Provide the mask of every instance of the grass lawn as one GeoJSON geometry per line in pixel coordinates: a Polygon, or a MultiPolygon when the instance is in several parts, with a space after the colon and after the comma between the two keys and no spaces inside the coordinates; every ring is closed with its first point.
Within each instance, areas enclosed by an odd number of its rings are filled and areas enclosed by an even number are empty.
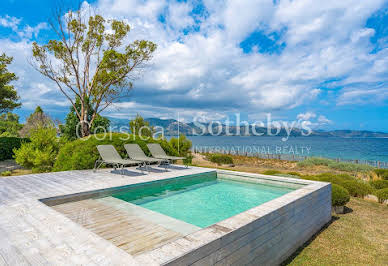
{"type": "Polygon", "coordinates": [[[296,252],[293,257],[288,260],[284,265],[384,265],[388,265],[388,206],[353,197],[347,205],[352,211],[342,215],[334,215],[331,224],[320,232],[303,247],[296,252]]]}

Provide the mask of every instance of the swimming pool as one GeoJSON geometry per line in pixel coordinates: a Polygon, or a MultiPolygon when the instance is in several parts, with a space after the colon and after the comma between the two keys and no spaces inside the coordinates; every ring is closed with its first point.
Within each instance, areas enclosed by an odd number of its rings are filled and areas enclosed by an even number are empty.
{"type": "Polygon", "coordinates": [[[329,183],[290,178],[221,170],[196,168],[186,170],[149,174],[143,178],[135,177],[124,178],[128,184],[41,199],[40,201],[102,238],[109,241],[141,262],[140,265],[152,264],[167,265],[235,265],[278,265],[286,259],[331,219],[331,187],[329,183]]]}
{"type": "Polygon", "coordinates": [[[279,186],[231,180],[225,178],[218,178],[215,174],[203,177],[199,175],[197,180],[193,179],[187,180],[183,179],[179,182],[175,182],[164,186],[139,188],[139,191],[128,191],[111,195],[114,197],[139,206],[183,221],[202,228],[209,226],[223,220],[254,207],[279,197],[296,189],[285,186],[279,186]]]}

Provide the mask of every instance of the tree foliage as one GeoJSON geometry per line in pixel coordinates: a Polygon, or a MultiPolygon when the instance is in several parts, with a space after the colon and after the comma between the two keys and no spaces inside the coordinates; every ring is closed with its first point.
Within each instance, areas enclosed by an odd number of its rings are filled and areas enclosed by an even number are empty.
{"type": "MultiPolygon", "coordinates": [[[[71,106],[70,111],[67,116],[64,125],[60,125],[60,130],[62,136],[69,140],[74,140],[81,136],[82,136],[80,122],[76,114],[76,112],[73,106],[71,106]]],[[[97,114],[95,119],[94,119],[93,123],[90,127],[91,129],[91,133],[95,134],[102,133],[108,131],[109,125],[110,127],[110,122],[108,118],[100,116],[101,115],[97,114]]],[[[88,105],[88,109],[89,113],[88,116],[89,122],[94,111],[88,99],[85,99],[85,101],[88,105]]],[[[78,97],[75,104],[79,113],[81,109],[81,102],[78,97]]]]}
{"type": "Polygon", "coordinates": [[[15,114],[9,112],[0,115],[0,137],[18,137],[19,135],[19,131],[23,126],[19,122],[19,116],[15,114]]]}
{"type": "Polygon", "coordinates": [[[156,48],[154,43],[144,40],[136,40],[131,43],[122,45],[130,30],[129,25],[123,21],[113,19],[108,21],[99,15],[87,16],[85,10],[79,10],[75,12],[70,11],[63,17],[61,12],[58,12],[51,25],[58,38],[50,41],[46,44],[41,46],[33,42],[33,60],[37,70],[45,76],[56,83],[59,89],[71,103],[79,120],[82,124],[82,137],[91,134],[88,125],[92,125],[98,114],[114,102],[127,95],[132,87],[132,82],[135,77],[136,72],[142,68],[146,62],[150,60],[152,55],[156,48]],[[92,117],[89,114],[88,105],[84,100],[89,98],[93,111],[92,117]],[[79,111],[76,106],[76,98],[80,99],[81,107],[79,111]]]}
{"type": "Polygon", "coordinates": [[[27,142],[31,141],[30,140],[25,138],[11,137],[0,137],[0,161],[11,159],[13,159],[15,149],[19,149],[22,143],[27,142]]]}
{"type": "Polygon", "coordinates": [[[135,118],[136,119],[131,120],[129,123],[131,133],[138,136],[148,137],[152,137],[153,131],[153,127],[150,126],[149,122],[144,120],[145,119],[138,114],[137,114],[135,118]]]}
{"type": "Polygon", "coordinates": [[[146,145],[148,143],[159,143],[168,155],[177,156],[177,153],[165,139],[159,140],[141,138],[138,136],[128,135],[124,133],[111,133],[108,138],[103,134],[95,135],[88,138],[79,139],[65,143],[60,150],[54,167],[54,171],[63,171],[72,170],[89,169],[93,168],[95,161],[100,157],[97,149],[97,145],[109,144],[114,146],[120,155],[124,158],[127,154],[124,147],[124,144],[136,143],[141,147],[146,155],[150,155],[146,145]]]}
{"type": "Polygon", "coordinates": [[[44,112],[40,106],[37,106],[35,110],[27,119],[26,123],[20,131],[19,134],[23,137],[29,137],[33,131],[39,128],[54,128],[54,123],[50,117],[44,113],[44,112]]]}
{"type": "Polygon", "coordinates": [[[55,128],[51,127],[46,128],[40,127],[42,128],[32,129],[30,138],[31,142],[26,142],[22,144],[20,148],[14,150],[15,156],[15,160],[18,164],[22,166],[33,170],[33,172],[47,172],[51,171],[54,165],[60,146],[60,142],[57,137],[57,133],[55,128]]]}
{"type": "Polygon", "coordinates": [[[15,74],[8,71],[7,65],[11,64],[13,57],[8,57],[3,53],[0,57],[0,113],[7,112],[19,107],[22,104],[18,102],[19,98],[17,92],[14,88],[14,86],[9,84],[11,82],[17,80],[17,78],[15,74]]]}
{"type": "Polygon", "coordinates": [[[184,134],[181,134],[178,138],[172,137],[169,142],[170,142],[170,144],[174,149],[178,151],[180,156],[187,156],[190,152],[190,150],[192,146],[192,143],[189,139],[188,140],[184,134]]]}

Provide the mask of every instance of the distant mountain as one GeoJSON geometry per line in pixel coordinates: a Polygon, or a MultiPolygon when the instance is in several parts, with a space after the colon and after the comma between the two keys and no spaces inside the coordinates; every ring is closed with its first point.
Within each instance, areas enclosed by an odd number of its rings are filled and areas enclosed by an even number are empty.
{"type": "MultiPolygon", "coordinates": [[[[223,124],[221,129],[218,124],[214,122],[212,126],[208,123],[201,123],[206,129],[196,126],[193,122],[188,123],[178,122],[177,120],[171,119],[148,118],[144,120],[149,122],[152,127],[163,127],[165,136],[173,136],[178,134],[178,123],[179,125],[179,132],[188,136],[193,135],[200,134],[204,131],[203,135],[212,135],[211,132],[216,133],[220,132],[220,135],[227,135],[227,128],[223,124]]],[[[388,138],[388,133],[362,130],[334,130],[330,131],[316,130],[311,133],[311,136],[332,137],[355,138],[388,138]]],[[[262,133],[263,136],[268,136],[267,127],[255,127],[249,126],[248,129],[244,126],[229,126],[229,133],[237,136],[239,131],[241,135],[247,135],[245,136],[254,135],[253,132],[262,133]]],[[[112,131],[119,131],[121,128],[127,131],[129,126],[129,120],[125,119],[109,118],[111,122],[112,131]]],[[[291,132],[290,136],[302,136],[302,130],[298,128],[294,128],[291,132]]],[[[287,131],[283,127],[277,135],[278,136],[288,136],[287,131]]],[[[158,132],[161,129],[155,128],[158,132]]],[[[277,131],[273,129],[273,134],[277,131]]]]}
{"type": "Polygon", "coordinates": [[[120,128],[125,128],[129,129],[129,120],[127,119],[121,119],[117,118],[107,117],[110,121],[110,125],[112,129],[112,131],[120,131],[120,128]]]}
{"type": "Polygon", "coordinates": [[[388,133],[380,132],[376,132],[364,130],[334,130],[332,131],[315,131],[314,134],[319,135],[335,137],[355,138],[367,138],[371,137],[380,138],[386,138],[388,137],[388,133]]]}

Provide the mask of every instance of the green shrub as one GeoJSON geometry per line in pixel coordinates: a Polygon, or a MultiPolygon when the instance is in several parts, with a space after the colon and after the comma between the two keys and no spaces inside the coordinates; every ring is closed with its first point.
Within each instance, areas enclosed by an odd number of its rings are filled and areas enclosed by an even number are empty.
{"type": "Polygon", "coordinates": [[[179,156],[187,157],[182,161],[186,165],[191,165],[192,163],[193,156],[191,153],[192,142],[188,139],[186,137],[184,134],[182,134],[177,138],[174,137],[170,139],[169,143],[173,149],[177,151],[179,154],[179,156]]]}
{"type": "Polygon", "coordinates": [[[306,180],[316,181],[320,181],[318,177],[314,176],[306,175],[302,176],[299,178],[306,180]]]}
{"type": "Polygon", "coordinates": [[[388,200],[388,188],[383,188],[385,189],[380,189],[375,192],[376,197],[377,196],[379,203],[384,203],[384,201],[388,200]]]}
{"type": "Polygon", "coordinates": [[[190,153],[188,153],[185,157],[187,158],[183,160],[183,163],[186,165],[192,165],[192,159],[195,157],[190,153]]]}
{"type": "Polygon", "coordinates": [[[318,175],[316,177],[318,181],[327,182],[334,184],[340,185],[342,186],[344,182],[348,180],[351,180],[356,181],[354,180],[356,179],[346,175],[338,175],[329,173],[326,173],[318,175]]]}
{"type": "Polygon", "coordinates": [[[133,143],[137,143],[147,155],[151,155],[146,145],[148,143],[160,143],[162,147],[168,155],[177,156],[179,155],[177,153],[166,140],[157,140],[151,139],[147,141],[141,139],[140,137],[121,133],[112,133],[103,138],[104,134],[91,135],[89,138],[79,139],[66,143],[60,150],[54,166],[54,171],[80,170],[83,169],[92,169],[96,160],[100,157],[96,147],[97,145],[110,144],[114,146],[122,157],[126,159],[127,155],[124,148],[124,144],[133,143]]]}
{"type": "Polygon", "coordinates": [[[375,189],[379,190],[380,189],[388,188],[388,180],[377,180],[373,181],[370,181],[370,185],[375,189]]]}
{"type": "Polygon", "coordinates": [[[323,165],[328,166],[332,161],[332,160],[324,158],[318,157],[310,157],[302,161],[298,162],[298,166],[303,167],[318,165],[323,165]]]}
{"type": "Polygon", "coordinates": [[[267,170],[263,172],[262,173],[262,174],[267,175],[268,175],[283,174],[279,171],[275,170],[267,170]]]}
{"type": "Polygon", "coordinates": [[[5,176],[11,176],[12,172],[10,171],[5,171],[0,173],[2,174],[0,175],[5,176]]]}
{"type": "Polygon", "coordinates": [[[385,180],[388,180],[388,169],[375,169],[374,172],[381,178],[385,180]]]}
{"type": "Polygon", "coordinates": [[[288,172],[287,174],[295,176],[297,176],[301,177],[303,175],[301,173],[295,172],[288,172]]]}
{"type": "Polygon", "coordinates": [[[388,201],[388,188],[386,188],[382,189],[376,190],[374,194],[375,194],[378,199],[379,204],[380,203],[384,203],[387,199],[388,201]]]}
{"type": "Polygon", "coordinates": [[[21,147],[18,149],[14,149],[16,163],[26,168],[32,169],[33,172],[47,172],[51,171],[55,162],[56,157],[58,153],[60,145],[59,139],[57,137],[57,133],[55,128],[39,128],[31,131],[31,142],[22,143],[21,147]]]}
{"type": "Polygon", "coordinates": [[[319,175],[315,176],[317,181],[328,182],[332,184],[338,185],[341,186],[347,190],[351,196],[358,197],[364,197],[367,195],[372,193],[373,189],[369,184],[357,179],[356,178],[346,174],[340,174],[324,173],[319,175]]]}
{"type": "Polygon", "coordinates": [[[224,164],[233,164],[233,158],[231,156],[223,154],[209,154],[206,156],[208,160],[219,165],[224,164]]]}
{"type": "Polygon", "coordinates": [[[274,174],[274,176],[286,177],[293,178],[300,178],[300,176],[288,174],[280,173],[278,174],[274,174]]]}
{"type": "Polygon", "coordinates": [[[179,156],[188,156],[186,155],[190,153],[190,150],[192,146],[192,142],[188,139],[187,139],[185,135],[181,134],[179,137],[179,138],[172,137],[169,142],[170,145],[177,151],[179,151],[179,156]]]}
{"type": "Polygon", "coordinates": [[[9,137],[0,137],[0,161],[1,161],[13,158],[14,154],[13,150],[16,148],[16,149],[20,148],[21,144],[25,142],[29,142],[29,139],[25,138],[9,137]]]}
{"type": "Polygon", "coordinates": [[[357,164],[346,162],[337,162],[333,160],[325,158],[315,157],[310,157],[303,161],[298,162],[298,166],[302,167],[306,167],[320,165],[327,166],[332,169],[351,172],[355,171],[358,172],[365,172],[370,171],[374,169],[374,167],[367,165],[361,164],[357,164]]]}
{"type": "Polygon", "coordinates": [[[373,190],[371,186],[367,183],[365,183],[361,181],[345,180],[342,184],[343,187],[347,189],[350,195],[356,197],[360,197],[362,198],[369,194],[371,194],[373,190]]]}
{"type": "Polygon", "coordinates": [[[344,185],[342,184],[346,181],[357,181],[357,179],[349,175],[345,174],[339,174],[327,173],[323,173],[316,176],[319,181],[328,182],[333,183],[331,184],[344,185]]]}
{"type": "Polygon", "coordinates": [[[328,166],[329,168],[342,171],[353,172],[366,172],[370,171],[374,169],[374,167],[364,164],[357,164],[346,162],[337,162],[333,161],[328,164],[328,166]]]}
{"type": "Polygon", "coordinates": [[[347,203],[349,202],[350,198],[349,192],[344,188],[341,186],[334,184],[332,184],[332,206],[343,206],[347,203]]]}

